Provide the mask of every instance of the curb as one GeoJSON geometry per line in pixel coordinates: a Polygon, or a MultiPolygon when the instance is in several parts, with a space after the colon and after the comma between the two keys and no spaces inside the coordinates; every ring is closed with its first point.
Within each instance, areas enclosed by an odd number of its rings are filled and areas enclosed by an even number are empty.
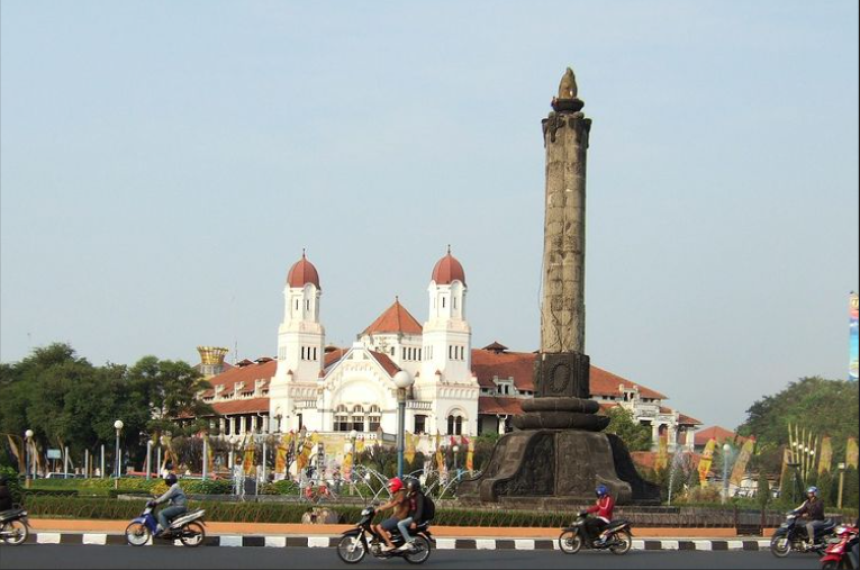
{"type": "MultiPolygon", "coordinates": [[[[279,535],[219,535],[206,537],[204,546],[235,547],[294,548],[334,548],[339,537],[323,536],[302,537],[279,535]]],[[[645,551],[767,551],[770,547],[770,541],[761,539],[749,540],[639,540],[633,539],[632,550],[645,551]]],[[[558,541],[539,539],[467,539],[437,538],[435,546],[436,550],[499,550],[512,551],[559,550],[558,541]]],[[[30,534],[26,543],[39,544],[86,545],[126,545],[125,536],[120,534],[92,533],[63,533],[42,532],[30,534]]],[[[170,542],[160,542],[155,546],[171,546],[170,542]]],[[[178,540],[172,544],[182,546],[178,540]]],[[[146,546],[153,545],[152,540],[146,546]]]]}

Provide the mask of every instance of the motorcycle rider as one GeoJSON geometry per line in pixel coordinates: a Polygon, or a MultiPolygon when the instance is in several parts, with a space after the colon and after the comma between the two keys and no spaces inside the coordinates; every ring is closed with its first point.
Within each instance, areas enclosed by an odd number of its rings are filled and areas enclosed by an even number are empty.
{"type": "Polygon", "coordinates": [[[7,483],[7,479],[6,475],[0,475],[0,512],[11,510],[13,506],[12,497],[10,490],[7,483]]]}
{"type": "Polygon", "coordinates": [[[177,476],[173,473],[168,473],[164,480],[169,488],[162,496],[150,502],[153,506],[170,501],[170,506],[160,510],[157,514],[158,523],[155,535],[159,535],[169,528],[170,522],[178,516],[187,512],[187,497],[179,484],[177,476]]]}
{"type": "Polygon", "coordinates": [[[605,538],[601,533],[609,524],[612,519],[613,511],[615,504],[614,498],[610,495],[607,486],[600,484],[596,487],[597,503],[584,511],[596,515],[588,518],[585,522],[585,527],[590,537],[600,537],[592,543],[598,547],[604,544],[605,538]]]}
{"type": "Polygon", "coordinates": [[[414,478],[408,478],[406,484],[406,492],[409,505],[409,511],[406,517],[398,522],[397,526],[405,542],[400,549],[403,550],[412,548],[415,538],[407,531],[416,529],[418,525],[423,522],[424,504],[424,495],[420,487],[420,482],[414,478]]]}
{"type": "Polygon", "coordinates": [[[807,489],[807,498],[804,503],[793,511],[796,515],[805,515],[808,521],[806,525],[807,533],[807,547],[812,548],[815,543],[815,535],[817,530],[824,525],[825,518],[824,503],[818,496],[819,491],[817,487],[812,486],[807,489]]]}
{"type": "Polygon", "coordinates": [[[375,527],[377,533],[382,537],[386,544],[383,547],[383,551],[388,552],[396,549],[391,540],[391,532],[398,527],[398,523],[407,517],[409,512],[409,503],[406,492],[402,481],[399,477],[395,477],[389,480],[388,487],[392,495],[391,500],[378,508],[378,512],[382,512],[390,509],[394,511],[391,517],[385,520],[380,524],[375,527]]]}

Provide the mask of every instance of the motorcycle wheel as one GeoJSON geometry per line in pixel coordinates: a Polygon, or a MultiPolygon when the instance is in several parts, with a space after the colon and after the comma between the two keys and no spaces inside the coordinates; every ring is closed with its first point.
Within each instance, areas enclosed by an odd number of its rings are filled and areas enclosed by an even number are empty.
{"type": "Polygon", "coordinates": [[[180,540],[185,547],[196,547],[201,545],[205,539],[205,529],[200,523],[192,522],[181,528],[180,540]]]}
{"type": "Polygon", "coordinates": [[[0,532],[2,532],[2,539],[7,544],[15,546],[19,545],[26,541],[29,535],[29,530],[26,524],[19,520],[11,520],[4,524],[0,528],[0,532]]]}
{"type": "Polygon", "coordinates": [[[564,531],[560,536],[558,540],[560,550],[566,554],[576,554],[581,550],[583,543],[582,537],[575,531],[564,531]]]}
{"type": "Polygon", "coordinates": [[[404,555],[404,559],[411,564],[422,564],[429,559],[431,552],[431,547],[429,541],[424,537],[419,535],[414,538],[413,545],[413,549],[404,555]]]}
{"type": "Polygon", "coordinates": [[[356,564],[362,561],[367,553],[364,542],[360,536],[343,536],[337,546],[337,554],[342,561],[348,564],[356,564]]]}
{"type": "Polygon", "coordinates": [[[837,570],[840,568],[840,564],[835,561],[831,560],[822,565],[822,570],[837,570]]]}
{"type": "Polygon", "coordinates": [[[773,555],[779,558],[785,558],[791,551],[791,545],[787,536],[773,537],[770,545],[770,549],[773,555]]]}
{"type": "Polygon", "coordinates": [[[147,544],[152,536],[149,529],[145,524],[139,523],[131,523],[126,529],[125,534],[127,543],[132,546],[142,546],[147,544]]]}
{"type": "Polygon", "coordinates": [[[616,533],[614,539],[616,543],[609,547],[609,549],[613,554],[620,555],[628,554],[632,547],[632,537],[627,531],[621,531],[616,533]]]}

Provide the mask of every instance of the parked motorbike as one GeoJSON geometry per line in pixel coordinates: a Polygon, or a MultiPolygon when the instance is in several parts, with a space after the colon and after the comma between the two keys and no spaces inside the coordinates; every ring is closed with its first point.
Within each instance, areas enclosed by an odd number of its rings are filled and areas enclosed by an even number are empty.
{"type": "Polygon", "coordinates": [[[0,513],[0,538],[4,543],[15,546],[19,545],[25,542],[29,535],[29,529],[28,512],[19,506],[10,510],[0,513]]]}
{"type": "Polygon", "coordinates": [[[429,523],[423,523],[410,533],[415,537],[411,547],[403,550],[399,549],[405,542],[401,534],[395,530],[392,534],[392,542],[397,549],[390,551],[383,551],[384,539],[376,532],[371,524],[376,514],[375,507],[368,507],[362,510],[360,520],[353,529],[344,532],[337,546],[337,552],[341,560],[349,564],[356,564],[362,561],[369,551],[375,558],[384,559],[399,557],[412,564],[422,564],[429,559],[431,552],[431,544],[435,543],[429,528],[429,523]]]}
{"type": "Polygon", "coordinates": [[[820,559],[822,570],[856,570],[860,567],[858,559],[857,549],[858,541],[858,527],[845,525],[837,527],[835,531],[836,538],[832,539],[826,548],[824,556],[820,559]]]}
{"type": "Polygon", "coordinates": [[[598,537],[593,536],[588,532],[585,524],[588,519],[587,511],[581,511],[570,527],[564,528],[558,540],[560,550],[567,554],[576,554],[583,548],[598,550],[608,550],[614,554],[623,555],[630,551],[632,544],[632,532],[630,522],[624,519],[613,519],[602,533],[606,537],[602,543],[596,544],[598,537]]]}
{"type": "Polygon", "coordinates": [[[195,547],[203,543],[205,539],[205,522],[203,518],[205,510],[198,510],[178,516],[162,534],[155,536],[157,521],[153,513],[155,506],[154,501],[149,501],[141,515],[133,520],[126,529],[125,533],[128,544],[135,546],[142,546],[146,544],[153,538],[167,540],[174,540],[179,539],[184,546],[195,547]]]}
{"type": "Polygon", "coordinates": [[[773,555],[782,558],[793,552],[803,553],[812,552],[821,553],[827,544],[828,539],[832,537],[836,524],[832,519],[828,519],[816,532],[813,545],[808,547],[807,540],[808,534],[805,519],[799,522],[797,513],[792,511],[787,514],[785,522],[776,530],[771,540],[770,548],[773,555]]]}

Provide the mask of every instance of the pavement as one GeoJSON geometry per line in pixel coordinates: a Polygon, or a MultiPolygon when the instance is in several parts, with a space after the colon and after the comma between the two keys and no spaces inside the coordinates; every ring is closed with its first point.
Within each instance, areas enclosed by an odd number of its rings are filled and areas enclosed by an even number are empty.
{"type": "MultiPolygon", "coordinates": [[[[351,529],[354,525],[315,525],[225,522],[207,522],[207,545],[229,547],[320,548],[333,547],[342,532],[351,529]]],[[[430,529],[436,539],[436,550],[491,550],[524,551],[557,550],[560,529],[519,527],[507,528],[434,526],[430,529]]],[[[645,528],[634,528],[633,551],[756,551],[769,550],[769,537],[737,536],[733,529],[645,528]]],[[[125,543],[124,532],[130,521],[102,520],[30,519],[32,533],[27,542],[41,544],[116,545],[125,543]]]]}

